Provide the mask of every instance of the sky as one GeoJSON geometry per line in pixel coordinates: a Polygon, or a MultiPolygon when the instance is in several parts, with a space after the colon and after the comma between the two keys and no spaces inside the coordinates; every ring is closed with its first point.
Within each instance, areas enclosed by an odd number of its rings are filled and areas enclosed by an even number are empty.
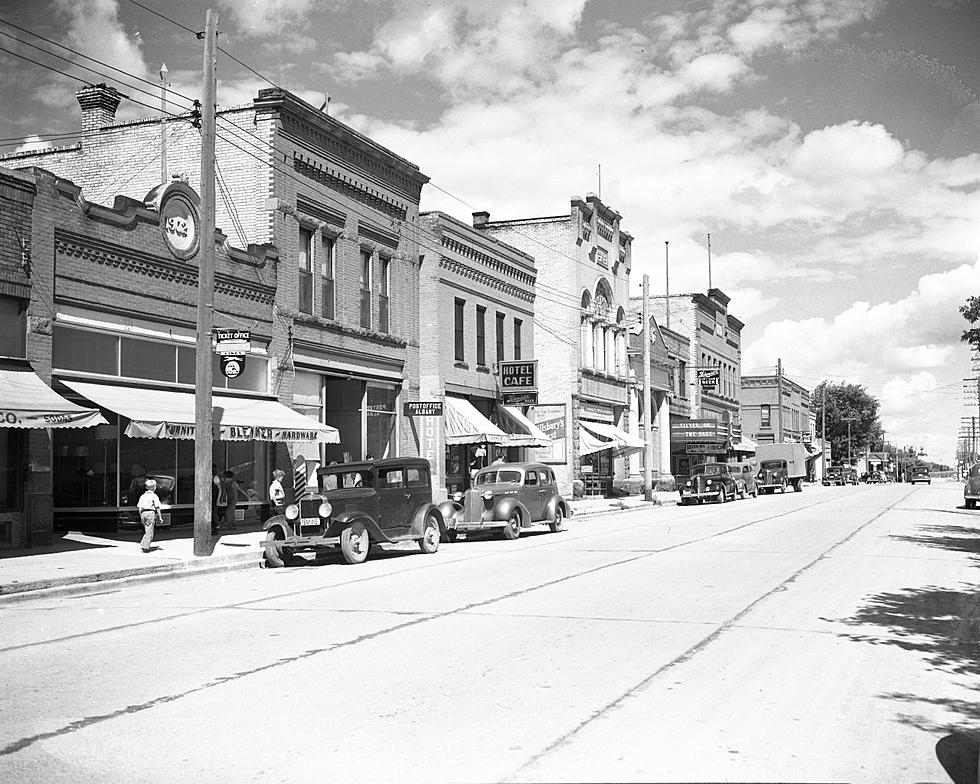
{"type": "Polygon", "coordinates": [[[671,293],[705,291],[709,285],[708,234],[711,238],[710,283],[731,297],[730,312],[744,322],[742,373],[772,372],[780,358],[787,376],[811,390],[823,379],[861,384],[881,402],[881,419],[889,442],[923,448],[934,461],[952,464],[962,415],[978,414],[975,399],[966,407],[962,379],[977,374],[959,334],[968,326],[957,310],[980,286],[980,0],[286,0],[0,0],[0,151],[65,142],[81,123],[74,93],[84,81],[113,83],[134,100],[122,102],[118,118],[155,116],[156,91],[131,75],[157,83],[165,61],[173,96],[200,97],[203,47],[192,31],[203,30],[208,7],[219,13],[220,44],[218,105],[242,105],[272,82],[319,106],[329,97],[329,113],[420,166],[432,182],[423,190],[422,210],[443,210],[468,222],[473,211],[488,210],[492,220],[567,213],[571,197],[596,193],[622,216],[622,227],[634,236],[631,289],[637,295],[646,273],[654,295],[666,293],[667,244],[671,293]],[[67,57],[58,61],[28,43],[67,57]]]}

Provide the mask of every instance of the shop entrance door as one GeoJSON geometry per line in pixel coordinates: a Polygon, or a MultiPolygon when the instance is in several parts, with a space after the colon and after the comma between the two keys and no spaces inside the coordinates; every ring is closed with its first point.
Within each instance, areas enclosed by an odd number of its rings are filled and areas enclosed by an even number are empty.
{"type": "Polygon", "coordinates": [[[582,466],[592,470],[583,470],[582,477],[585,487],[585,496],[607,496],[611,494],[612,486],[612,452],[608,448],[582,457],[582,466]]]}

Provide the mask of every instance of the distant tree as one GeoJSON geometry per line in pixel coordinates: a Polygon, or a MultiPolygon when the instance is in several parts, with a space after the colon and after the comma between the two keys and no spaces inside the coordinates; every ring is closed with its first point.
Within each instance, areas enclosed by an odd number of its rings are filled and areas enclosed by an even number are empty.
{"type": "MultiPolygon", "coordinates": [[[[972,326],[980,322],[980,296],[971,296],[964,305],[960,306],[960,313],[972,326]]],[[[963,331],[961,336],[961,340],[969,344],[976,349],[980,351],[980,325],[963,331]]]]}
{"type": "Polygon", "coordinates": [[[846,460],[849,453],[855,459],[868,450],[882,444],[882,427],[878,417],[879,401],[868,393],[862,385],[843,383],[837,384],[824,380],[816,387],[811,398],[816,409],[816,433],[823,433],[823,413],[826,408],[826,435],[832,449],[832,463],[840,463],[846,460]],[[848,447],[848,424],[850,420],[850,451],[848,447]],[[824,407],[824,394],[827,402],[824,407]]]}

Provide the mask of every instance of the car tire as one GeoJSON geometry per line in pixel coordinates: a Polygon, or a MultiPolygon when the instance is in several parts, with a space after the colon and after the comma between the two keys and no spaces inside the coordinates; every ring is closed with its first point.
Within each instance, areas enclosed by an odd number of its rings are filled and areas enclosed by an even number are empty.
{"type": "Polygon", "coordinates": [[[264,561],[267,568],[279,568],[284,567],[286,563],[282,547],[282,543],[283,539],[281,530],[275,529],[271,529],[266,532],[266,537],[264,541],[264,561]]]}
{"type": "Polygon", "coordinates": [[[442,537],[442,541],[446,543],[453,543],[457,541],[458,535],[458,531],[454,529],[447,529],[442,537]]]}
{"type": "Polygon", "coordinates": [[[438,521],[431,512],[427,515],[423,525],[423,535],[418,541],[419,548],[423,553],[430,554],[437,552],[441,538],[438,521]]]}
{"type": "Polygon", "coordinates": [[[787,488],[787,483],[785,479],[781,482],[780,492],[785,495],[787,488]]]}
{"type": "Polygon", "coordinates": [[[752,498],[757,498],[758,496],[758,489],[754,489],[751,493],[752,498]]]}
{"type": "Polygon", "coordinates": [[[515,510],[510,515],[502,531],[502,538],[509,540],[515,540],[519,538],[521,524],[519,512],[515,510]]]}
{"type": "Polygon", "coordinates": [[[965,505],[967,509],[972,509],[976,508],[976,499],[965,499],[965,505]]]}
{"type": "Polygon", "coordinates": [[[560,533],[563,529],[563,512],[560,506],[557,506],[555,514],[555,521],[549,524],[549,527],[552,533],[560,533]]]}
{"type": "Polygon", "coordinates": [[[355,523],[342,530],[340,538],[340,544],[343,557],[348,564],[359,564],[365,562],[370,549],[370,537],[366,528],[360,523],[355,523]]]}
{"type": "Polygon", "coordinates": [[[723,485],[719,490],[717,498],[717,503],[726,503],[728,499],[723,485]]]}

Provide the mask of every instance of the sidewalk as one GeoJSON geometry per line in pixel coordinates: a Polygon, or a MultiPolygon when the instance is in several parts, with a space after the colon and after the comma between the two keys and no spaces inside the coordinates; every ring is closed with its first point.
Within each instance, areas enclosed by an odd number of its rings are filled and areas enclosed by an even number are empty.
{"type": "MultiPolygon", "coordinates": [[[[105,591],[105,581],[133,582],[232,569],[258,567],[262,558],[262,543],[266,535],[260,524],[250,523],[232,531],[225,531],[217,538],[211,556],[194,556],[193,529],[187,526],[157,530],[151,553],[143,553],[139,546],[141,531],[120,531],[113,534],[57,533],[54,544],[38,548],[0,551],[0,604],[46,595],[54,596],[105,591]]],[[[568,524],[604,513],[676,503],[676,493],[660,493],[659,501],[647,502],[640,496],[630,496],[617,499],[580,499],[569,502],[574,512],[568,524]]]]}

